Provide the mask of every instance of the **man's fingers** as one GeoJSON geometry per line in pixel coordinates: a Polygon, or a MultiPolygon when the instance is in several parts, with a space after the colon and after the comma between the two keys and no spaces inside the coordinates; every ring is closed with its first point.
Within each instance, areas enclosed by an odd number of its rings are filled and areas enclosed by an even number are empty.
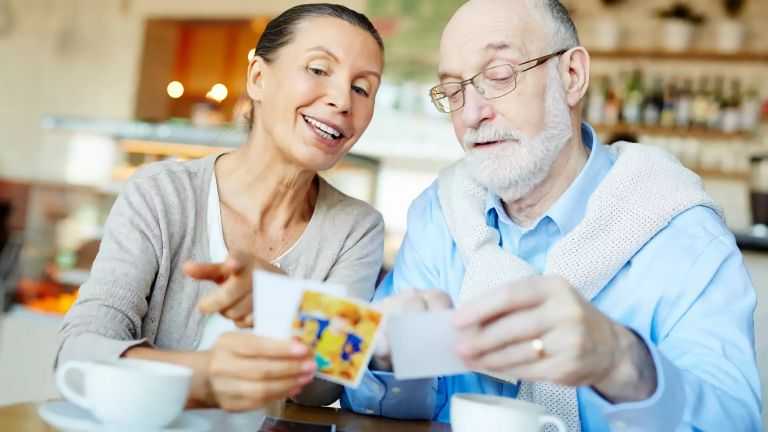
{"type": "Polygon", "coordinates": [[[548,312],[546,307],[540,306],[501,316],[495,320],[488,322],[477,331],[466,335],[457,342],[457,352],[464,357],[471,358],[477,358],[486,353],[498,350],[505,346],[532,339],[546,332],[551,328],[555,315],[548,312]]]}
{"type": "Polygon", "coordinates": [[[428,310],[444,310],[451,309],[453,305],[451,298],[447,293],[441,290],[437,289],[424,290],[422,294],[428,310]]]}
{"type": "Polygon", "coordinates": [[[410,289],[384,299],[377,306],[381,312],[387,314],[401,312],[414,312],[426,310],[427,305],[425,299],[416,289],[410,289]]]}
{"type": "Polygon", "coordinates": [[[520,365],[506,371],[519,379],[527,381],[545,381],[555,383],[561,385],[574,387],[587,385],[589,374],[591,370],[575,363],[571,359],[561,356],[554,356],[545,358],[541,360],[520,365]]]}
{"type": "Polygon", "coordinates": [[[542,360],[540,354],[533,346],[531,340],[526,340],[504,346],[496,350],[490,351],[469,362],[472,367],[478,369],[485,369],[493,371],[502,372],[507,371],[525,365],[542,360]]]}
{"type": "Polygon", "coordinates": [[[454,319],[455,325],[459,328],[464,328],[484,323],[505,314],[535,306],[543,302],[546,297],[544,288],[535,278],[522,281],[505,284],[478,298],[467,302],[458,309],[454,319]]]}

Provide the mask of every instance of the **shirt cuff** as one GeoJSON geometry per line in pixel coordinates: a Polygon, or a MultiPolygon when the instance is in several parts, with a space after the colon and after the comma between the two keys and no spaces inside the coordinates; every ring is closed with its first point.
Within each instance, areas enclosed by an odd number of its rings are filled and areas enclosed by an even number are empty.
{"type": "Polygon", "coordinates": [[[660,352],[650,340],[638,334],[650,352],[655,367],[657,387],[655,392],[648,399],[640,401],[619,403],[612,403],[604,398],[592,388],[587,388],[584,394],[587,404],[600,408],[606,420],[614,431],[620,431],[672,430],[681,422],[685,403],[685,394],[683,381],[679,368],[660,352]]]}
{"type": "Polygon", "coordinates": [[[357,389],[345,388],[344,394],[342,398],[342,407],[360,414],[374,415],[400,419],[415,420],[431,420],[434,412],[437,386],[437,378],[396,381],[393,372],[371,371],[367,369],[357,389]]]}

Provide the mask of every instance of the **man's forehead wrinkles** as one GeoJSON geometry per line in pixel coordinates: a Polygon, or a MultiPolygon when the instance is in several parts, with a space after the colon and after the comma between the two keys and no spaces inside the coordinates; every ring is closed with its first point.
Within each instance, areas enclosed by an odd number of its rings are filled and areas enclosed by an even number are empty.
{"type": "Polygon", "coordinates": [[[467,40],[455,47],[445,47],[441,52],[441,59],[438,69],[438,77],[441,78],[446,76],[459,78],[464,74],[475,73],[496,56],[508,54],[520,61],[527,53],[521,41],[510,36],[500,37],[491,33],[480,36],[475,36],[473,40],[467,40]]]}

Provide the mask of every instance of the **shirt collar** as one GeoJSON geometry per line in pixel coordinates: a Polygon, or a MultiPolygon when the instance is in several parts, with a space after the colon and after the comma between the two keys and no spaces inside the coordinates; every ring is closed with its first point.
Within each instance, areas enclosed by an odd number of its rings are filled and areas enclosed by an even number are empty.
{"type": "MultiPolygon", "coordinates": [[[[565,192],[545,213],[541,219],[548,217],[557,225],[563,235],[568,234],[584,218],[589,198],[613,165],[613,158],[603,146],[593,128],[586,123],[581,123],[582,142],[591,150],[585,166],[574,181],[565,192]]],[[[499,197],[490,191],[486,197],[486,223],[491,226],[497,226],[497,221],[501,220],[512,225],[516,226],[506,213],[499,197]]],[[[537,226],[538,221],[531,226],[537,226]]]]}

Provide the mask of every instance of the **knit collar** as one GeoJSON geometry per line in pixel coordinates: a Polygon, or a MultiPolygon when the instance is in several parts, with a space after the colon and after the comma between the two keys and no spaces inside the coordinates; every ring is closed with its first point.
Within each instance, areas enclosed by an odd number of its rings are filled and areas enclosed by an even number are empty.
{"type": "Polygon", "coordinates": [[[589,124],[582,122],[581,129],[583,143],[591,150],[585,166],[574,181],[560,198],[529,228],[525,229],[514,223],[506,213],[499,196],[489,191],[486,197],[485,208],[486,222],[489,226],[498,228],[498,222],[503,222],[522,232],[536,228],[545,217],[551,219],[559,229],[562,236],[566,235],[578,225],[584,217],[586,211],[588,200],[613,165],[614,159],[607,151],[594,130],[589,124]]]}

